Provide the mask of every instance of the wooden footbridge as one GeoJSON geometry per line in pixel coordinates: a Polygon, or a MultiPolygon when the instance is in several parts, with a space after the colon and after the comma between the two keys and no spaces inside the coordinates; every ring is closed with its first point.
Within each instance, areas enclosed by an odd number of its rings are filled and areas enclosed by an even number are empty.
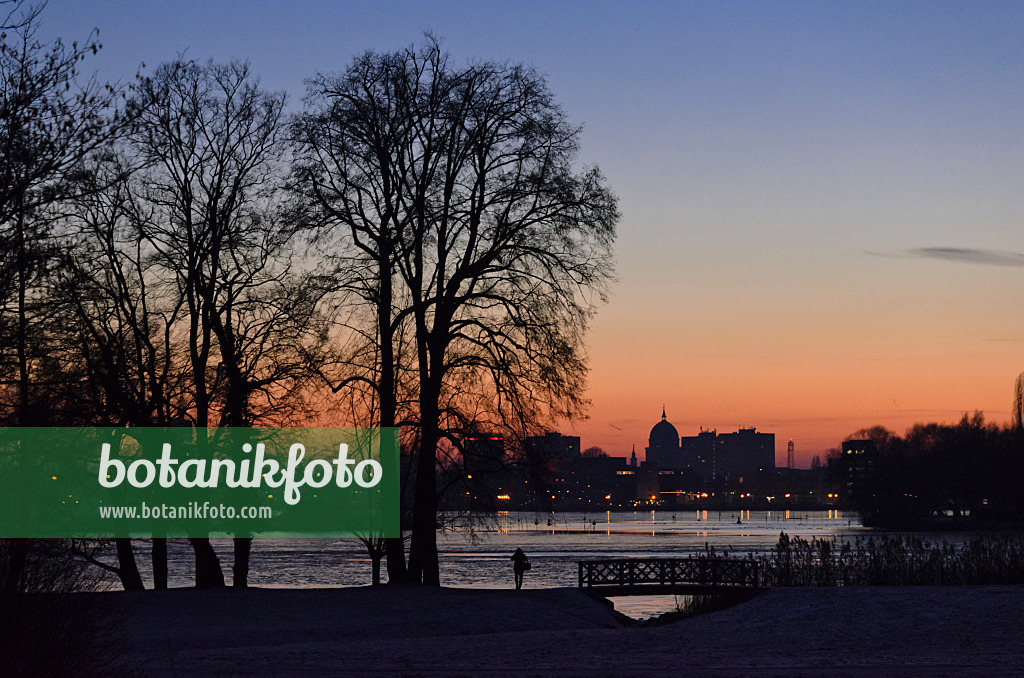
{"type": "Polygon", "coordinates": [[[634,559],[579,561],[579,588],[592,595],[603,597],[616,596],[676,594],[691,595],[723,594],[758,588],[758,563],[750,560],[689,558],[651,559],[640,558],[634,559]]]}

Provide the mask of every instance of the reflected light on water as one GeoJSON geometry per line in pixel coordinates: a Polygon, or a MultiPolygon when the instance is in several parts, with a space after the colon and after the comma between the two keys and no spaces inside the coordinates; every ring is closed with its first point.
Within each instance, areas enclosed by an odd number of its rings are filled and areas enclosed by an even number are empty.
{"type": "MultiPolygon", "coordinates": [[[[519,546],[530,558],[533,566],[524,579],[524,588],[576,587],[578,578],[577,561],[607,558],[686,557],[703,551],[706,543],[722,554],[743,557],[750,553],[766,553],[777,543],[780,532],[786,531],[790,536],[853,539],[867,532],[854,515],[833,510],[801,513],[802,521],[789,521],[790,512],[710,511],[676,511],[540,513],[505,512],[470,517],[473,527],[449,529],[438,533],[442,586],[474,588],[513,588],[510,554],[519,546]],[[738,515],[743,517],[743,526],[736,525],[738,515]]],[[[249,584],[256,587],[309,587],[364,586],[370,583],[371,561],[363,544],[356,539],[255,539],[252,545],[249,584]]],[[[194,552],[186,540],[168,540],[170,587],[194,587],[194,552]]],[[[138,539],[132,541],[143,580],[151,586],[150,540],[138,539]]],[[[213,539],[214,546],[230,585],[233,544],[231,539],[213,539]]],[[[658,605],[674,610],[675,596],[661,596],[658,605]]],[[[632,597],[625,604],[635,611],[644,603],[632,597]]],[[[382,567],[382,578],[386,581],[386,567],[382,567]]]]}

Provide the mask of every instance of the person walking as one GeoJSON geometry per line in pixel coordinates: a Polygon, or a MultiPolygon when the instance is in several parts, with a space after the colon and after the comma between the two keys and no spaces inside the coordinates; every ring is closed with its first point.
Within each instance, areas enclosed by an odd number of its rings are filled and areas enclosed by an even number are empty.
{"type": "Polygon", "coordinates": [[[524,572],[532,568],[529,559],[521,549],[517,547],[517,549],[511,557],[513,564],[515,587],[518,591],[522,586],[524,572]]]}

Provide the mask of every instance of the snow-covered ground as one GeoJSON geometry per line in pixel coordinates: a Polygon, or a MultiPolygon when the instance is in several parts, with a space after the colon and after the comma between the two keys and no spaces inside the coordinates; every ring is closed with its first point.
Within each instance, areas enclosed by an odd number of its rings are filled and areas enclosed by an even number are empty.
{"type": "Polygon", "coordinates": [[[573,589],[499,590],[392,587],[306,590],[264,589],[208,591],[177,589],[162,592],[81,594],[102,631],[103,661],[119,657],[121,667],[145,676],[357,676],[368,675],[547,676],[674,676],[707,675],[768,676],[991,676],[1024,675],[1024,586],[992,587],[893,587],[772,589],[729,609],[658,626],[635,626],[607,606],[573,589]]]}

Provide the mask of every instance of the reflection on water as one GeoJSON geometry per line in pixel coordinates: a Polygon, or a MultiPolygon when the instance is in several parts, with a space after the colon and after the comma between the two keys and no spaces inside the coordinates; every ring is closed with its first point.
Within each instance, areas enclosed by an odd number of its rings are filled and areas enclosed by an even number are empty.
{"type": "MultiPolygon", "coordinates": [[[[578,561],[587,559],[653,557],[687,557],[712,546],[719,554],[739,556],[762,553],[774,547],[783,530],[791,536],[852,539],[870,532],[860,525],[856,515],[835,511],[765,512],[738,511],[683,511],[580,513],[554,514],[547,526],[548,516],[523,513],[509,513],[496,515],[492,531],[479,534],[480,541],[474,543],[465,530],[439,534],[443,585],[451,586],[484,587],[512,587],[512,575],[509,557],[516,547],[523,548],[534,565],[525,578],[524,587],[576,586],[578,579],[578,561]]],[[[674,610],[683,597],[669,596],[630,596],[613,599],[617,610],[636,618],[646,618],[674,610]]]]}
{"type": "Polygon", "coordinates": [[[608,600],[612,602],[616,610],[632,618],[642,620],[658,616],[666,613],[675,611],[681,607],[689,596],[658,595],[660,596],[631,596],[609,597],[608,600]]]}
{"type": "MultiPolygon", "coordinates": [[[[525,588],[574,587],[578,579],[578,560],[601,558],[655,557],[685,557],[710,546],[719,553],[742,556],[766,551],[775,545],[782,530],[793,536],[855,538],[869,533],[853,515],[837,511],[654,511],[550,514],[512,513],[471,517],[472,526],[438,532],[442,585],[476,588],[513,588],[511,553],[520,546],[531,559],[532,569],[525,576],[525,588]]],[[[371,562],[362,543],[356,539],[256,539],[251,550],[250,586],[300,588],[369,585],[371,575],[371,562]]],[[[187,540],[168,540],[169,584],[173,587],[188,587],[194,584],[194,554],[187,540]]],[[[233,543],[231,539],[213,539],[213,543],[230,584],[233,543]]],[[[144,581],[151,582],[148,540],[133,540],[144,581]]],[[[641,609],[647,603],[634,599],[618,604],[634,616],[650,616],[641,609]]],[[[674,596],[661,596],[660,611],[676,609],[674,596]]],[[[386,567],[381,574],[386,581],[386,567]]]]}
{"type": "MultiPolygon", "coordinates": [[[[783,531],[792,537],[854,539],[885,533],[862,527],[855,514],[838,511],[657,511],[541,514],[507,513],[468,516],[467,527],[438,532],[442,585],[469,588],[513,588],[511,553],[520,546],[531,559],[533,569],[525,574],[524,588],[576,587],[578,579],[577,561],[602,558],[685,557],[712,547],[717,554],[737,556],[764,553],[774,547],[783,531]]],[[[359,539],[257,539],[252,544],[249,584],[258,587],[314,588],[370,585],[372,563],[359,539]]],[[[186,539],[168,540],[169,586],[187,587],[194,586],[194,553],[186,539]]],[[[615,599],[616,608],[634,617],[644,618],[676,609],[676,596],[637,596],[615,599]]],[[[136,538],[133,543],[144,582],[151,586],[150,541],[136,538]]],[[[233,544],[232,539],[216,539],[212,541],[230,585],[233,544]]],[[[930,534],[930,539],[947,539],[954,544],[963,543],[964,533],[930,534]]],[[[119,583],[113,580],[110,587],[119,589],[119,583]]],[[[386,581],[386,568],[382,566],[382,578],[386,581]]]]}

